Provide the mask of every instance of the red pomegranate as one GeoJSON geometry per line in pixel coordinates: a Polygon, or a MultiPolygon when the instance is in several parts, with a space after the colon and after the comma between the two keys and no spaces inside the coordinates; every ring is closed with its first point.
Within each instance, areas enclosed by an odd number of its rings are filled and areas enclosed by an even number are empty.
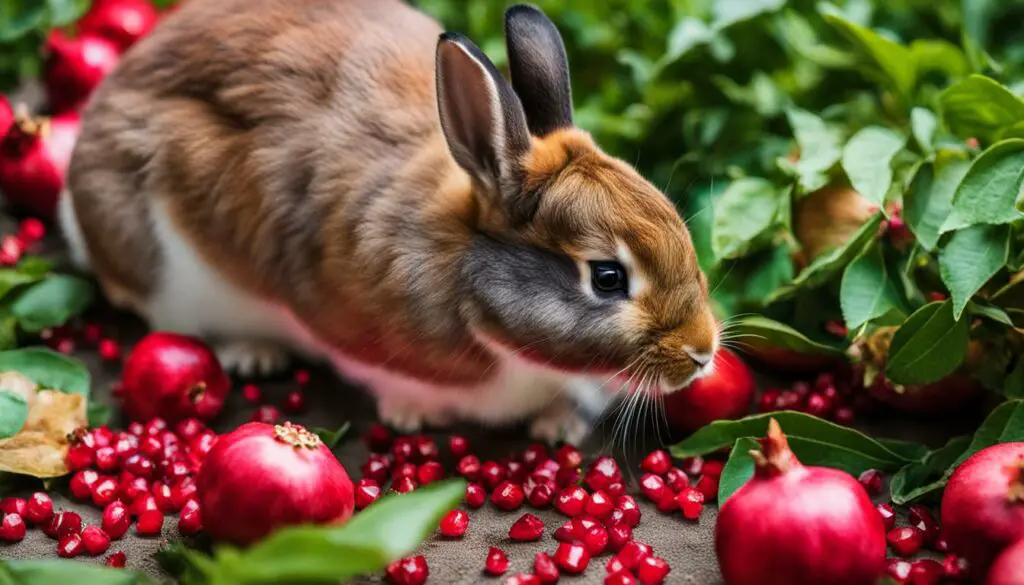
{"type": "Polygon", "coordinates": [[[148,0],[98,0],[77,23],[78,33],[98,36],[113,42],[122,53],[153,29],[158,20],[157,11],[148,0]]]}
{"type": "Polygon", "coordinates": [[[744,349],[744,353],[760,365],[777,372],[791,374],[814,373],[831,369],[839,362],[835,358],[823,355],[807,353],[802,353],[787,349],[766,346],[752,341],[749,347],[744,349]]]}
{"type": "Polygon", "coordinates": [[[44,218],[53,218],[64,183],[64,178],[80,128],[79,116],[75,113],[62,114],[51,118],[31,117],[20,111],[0,145],[0,190],[13,208],[44,218]]]}
{"type": "Polygon", "coordinates": [[[984,391],[983,385],[966,373],[959,372],[932,384],[902,386],[896,387],[880,373],[868,390],[873,397],[884,404],[907,414],[936,415],[952,413],[975,404],[984,391]]]}
{"type": "Polygon", "coordinates": [[[131,419],[143,421],[159,416],[172,424],[187,418],[211,419],[219,413],[230,390],[231,383],[212,350],[198,339],[169,332],[155,332],[147,335],[135,346],[125,360],[119,397],[123,408],[131,419]]]}
{"type": "Polygon", "coordinates": [[[14,123],[15,118],[13,109],[7,97],[0,93],[0,142],[4,138],[11,127],[14,123]]]}
{"type": "Polygon", "coordinates": [[[79,110],[86,102],[93,91],[108,74],[115,68],[119,58],[117,47],[111,42],[101,37],[90,35],[83,35],[74,39],[69,39],[59,32],[54,30],[48,39],[45,48],[45,61],[43,75],[43,82],[51,108],[58,113],[79,110]]]}
{"type": "Polygon", "coordinates": [[[714,368],[711,374],[695,381],[689,387],[665,397],[666,411],[669,421],[676,427],[684,431],[693,431],[715,420],[740,418],[748,413],[755,391],[756,386],[752,373],[743,361],[734,353],[726,349],[719,349],[714,358],[714,368]]]}
{"type": "Polygon", "coordinates": [[[950,551],[963,556],[969,562],[972,579],[979,583],[983,582],[990,566],[999,553],[1017,540],[1024,539],[1024,441],[995,445],[978,452],[961,464],[949,479],[942,498],[941,516],[950,551]]]}
{"type": "Polygon", "coordinates": [[[986,585],[1024,585],[1024,539],[1018,541],[1005,550],[999,555],[990,569],[986,585]]]}

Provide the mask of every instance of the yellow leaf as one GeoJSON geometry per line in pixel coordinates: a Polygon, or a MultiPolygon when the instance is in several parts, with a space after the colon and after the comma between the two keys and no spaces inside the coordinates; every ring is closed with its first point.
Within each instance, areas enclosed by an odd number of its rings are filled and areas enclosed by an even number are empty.
{"type": "Polygon", "coordinates": [[[0,471],[45,478],[59,477],[68,474],[65,459],[69,445],[69,434],[87,425],[86,400],[81,395],[49,390],[36,391],[36,385],[19,374],[12,372],[0,373],[0,390],[13,392],[25,397],[29,405],[29,413],[24,427],[18,435],[0,441],[0,471]]]}

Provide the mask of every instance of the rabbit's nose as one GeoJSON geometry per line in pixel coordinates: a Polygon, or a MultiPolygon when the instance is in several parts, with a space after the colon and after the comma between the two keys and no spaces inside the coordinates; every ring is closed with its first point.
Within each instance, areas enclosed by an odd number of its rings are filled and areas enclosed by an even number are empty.
{"type": "Polygon", "coordinates": [[[703,368],[713,361],[714,354],[714,350],[704,352],[698,351],[692,347],[685,345],[683,349],[686,354],[699,368],[703,368]]]}

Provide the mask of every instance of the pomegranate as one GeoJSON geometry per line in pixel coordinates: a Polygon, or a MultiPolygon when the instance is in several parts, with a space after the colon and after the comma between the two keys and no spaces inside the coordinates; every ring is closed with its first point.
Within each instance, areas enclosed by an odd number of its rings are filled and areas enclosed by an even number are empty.
{"type": "Polygon", "coordinates": [[[80,131],[80,120],[77,113],[69,113],[48,118],[40,117],[31,117],[25,112],[19,112],[0,145],[0,189],[11,206],[19,210],[45,218],[53,218],[64,182],[64,178],[74,146],[80,131]]]}
{"type": "Polygon", "coordinates": [[[990,569],[986,585],[1024,585],[1024,538],[1004,550],[997,558],[990,569]]]}
{"type": "Polygon", "coordinates": [[[14,122],[14,112],[9,100],[4,95],[0,94],[0,141],[4,138],[14,122]]]}
{"type": "Polygon", "coordinates": [[[219,413],[232,384],[214,354],[207,345],[197,339],[173,333],[155,332],[147,335],[133,348],[125,361],[121,382],[120,400],[125,411],[133,420],[146,420],[159,416],[172,423],[188,418],[211,419],[219,413]]]}
{"type": "Polygon", "coordinates": [[[836,364],[837,360],[830,356],[820,354],[804,353],[782,348],[767,346],[757,340],[751,340],[744,350],[745,354],[761,365],[776,371],[787,373],[812,373],[828,369],[836,364]]]}
{"type": "Polygon", "coordinates": [[[754,476],[721,507],[715,533],[716,552],[725,583],[729,585],[812,585],[827,583],[834,585],[862,585],[872,583],[885,567],[886,535],[882,520],[861,485],[850,475],[833,469],[803,466],[793,454],[777,421],[771,419],[766,439],[761,440],[762,450],[752,452],[756,467],[754,476]]]}
{"type": "Polygon", "coordinates": [[[71,40],[58,31],[52,31],[44,48],[45,63],[42,78],[49,102],[53,111],[60,113],[76,111],[82,108],[93,91],[108,74],[116,67],[119,57],[117,46],[107,39],[93,35],[84,35],[71,40]]]}
{"type": "Polygon", "coordinates": [[[951,551],[966,559],[970,567],[972,578],[982,583],[989,567],[1000,552],[1015,541],[1024,538],[1024,442],[997,444],[978,452],[961,464],[950,478],[942,498],[941,511],[944,533],[951,551]]]}
{"type": "Polygon", "coordinates": [[[148,34],[157,23],[158,17],[156,10],[148,0],[98,0],[84,16],[76,23],[79,33],[103,37],[116,45],[122,53],[142,37],[148,34]]]}
{"type": "Polygon", "coordinates": [[[221,437],[205,459],[198,476],[198,496],[204,529],[213,539],[242,544],[248,544],[283,526],[302,523],[341,523],[348,520],[354,509],[353,485],[344,468],[317,435],[298,425],[287,423],[272,425],[261,423],[248,423],[221,437]]]}
{"type": "Polygon", "coordinates": [[[958,372],[937,382],[923,385],[895,386],[880,373],[868,388],[870,395],[889,407],[908,414],[937,415],[955,412],[976,403],[980,396],[984,393],[984,389],[980,383],[967,373],[958,372]]]}
{"type": "Polygon", "coordinates": [[[694,381],[690,386],[665,398],[666,413],[670,422],[682,431],[694,431],[715,420],[739,418],[748,413],[753,399],[756,385],[752,374],[744,362],[734,353],[726,349],[719,349],[714,358],[712,373],[705,377],[694,381]]]}

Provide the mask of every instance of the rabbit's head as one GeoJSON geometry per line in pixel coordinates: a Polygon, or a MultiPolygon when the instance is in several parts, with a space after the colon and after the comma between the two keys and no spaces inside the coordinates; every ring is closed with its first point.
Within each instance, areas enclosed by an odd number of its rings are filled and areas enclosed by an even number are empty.
{"type": "Polygon", "coordinates": [[[475,334],[492,349],[554,369],[607,379],[631,380],[635,388],[662,393],[676,391],[708,371],[718,343],[718,327],[709,304],[707,283],[685,224],[672,203],[629,164],[603,153],[586,133],[574,127],[567,59],[561,37],[552,22],[536,8],[520,5],[509,8],[505,21],[511,83],[505,80],[493,64],[468,38],[450,32],[442,35],[437,46],[436,75],[440,121],[452,156],[472,179],[475,205],[473,241],[462,269],[466,290],[463,312],[475,334]]]}

